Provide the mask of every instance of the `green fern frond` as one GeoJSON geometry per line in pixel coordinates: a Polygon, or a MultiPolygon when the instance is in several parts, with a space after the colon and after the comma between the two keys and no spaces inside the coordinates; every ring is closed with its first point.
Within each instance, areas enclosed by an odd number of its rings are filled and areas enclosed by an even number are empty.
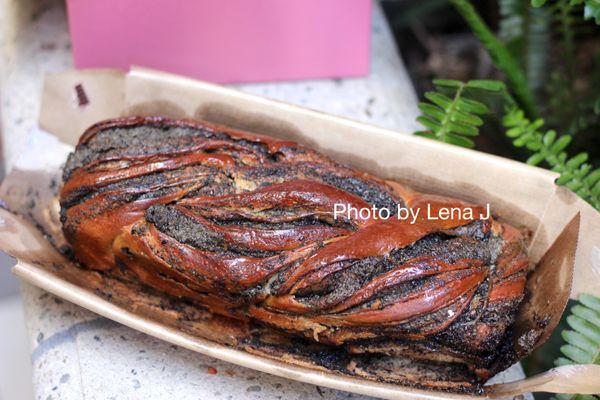
{"type": "Polygon", "coordinates": [[[556,396],[555,395],[554,399],[561,400],[598,400],[598,397],[593,395],[579,395],[565,394],[561,394],[556,396]]]}
{"type": "MultiPolygon", "coordinates": [[[[578,304],[571,309],[571,314],[567,318],[567,323],[571,329],[562,331],[561,334],[566,343],[560,349],[564,357],[559,357],[555,362],[555,366],[578,364],[600,364],[600,298],[587,294],[581,294],[578,304]]],[[[598,400],[599,397],[591,395],[576,395],[560,394],[555,397],[559,400],[598,400]]]]}
{"type": "Polygon", "coordinates": [[[523,52],[524,68],[530,87],[534,92],[542,89],[547,79],[548,73],[548,60],[550,52],[551,44],[550,40],[551,36],[550,23],[551,19],[549,10],[545,8],[528,8],[528,25],[525,34],[525,42],[523,52]]]}
{"type": "Polygon", "coordinates": [[[585,20],[589,20],[594,19],[596,24],[600,26],[600,0],[570,0],[570,5],[573,6],[579,5],[583,5],[583,12],[585,20]]]}
{"type": "Polygon", "coordinates": [[[425,98],[430,102],[420,102],[419,108],[423,114],[416,119],[429,130],[414,132],[417,135],[448,143],[470,148],[474,146],[474,141],[469,138],[479,135],[479,128],[484,122],[480,116],[487,114],[490,110],[487,105],[468,95],[468,91],[501,92],[506,91],[503,82],[495,81],[474,80],[466,83],[454,80],[440,80],[433,81],[437,91],[425,92],[425,98]]]}
{"type": "Polygon", "coordinates": [[[479,135],[479,129],[484,122],[482,116],[490,113],[493,104],[501,99],[504,106],[504,115],[501,121],[506,130],[506,134],[517,148],[525,148],[532,153],[526,162],[531,165],[545,164],[561,175],[555,183],[565,186],[600,211],[600,168],[593,170],[591,165],[587,163],[588,153],[581,153],[569,158],[565,150],[573,138],[569,135],[557,135],[555,130],[543,130],[545,122],[540,118],[531,121],[518,106],[502,81],[484,80],[473,80],[465,83],[455,80],[434,80],[436,91],[426,93],[425,98],[430,101],[418,104],[422,114],[416,119],[429,130],[415,132],[416,135],[465,147],[473,147],[474,143],[471,138],[479,135]]]}
{"type": "Polygon", "coordinates": [[[550,29],[551,13],[548,7],[536,8],[521,0],[499,0],[500,21],[499,30],[499,37],[511,53],[520,63],[522,68],[525,72],[530,88],[535,92],[541,91],[547,79],[548,71],[547,65],[550,52],[550,42],[551,34],[550,29]]]}
{"type": "MultiPolygon", "coordinates": [[[[586,20],[593,19],[595,20],[596,24],[600,25],[600,0],[568,0],[571,6],[579,5],[583,4],[584,8],[584,17],[586,20]]],[[[541,7],[547,3],[547,0],[532,0],[531,3],[534,7],[541,7]]]]}
{"type": "Polygon", "coordinates": [[[555,130],[542,131],[545,122],[541,118],[531,121],[526,117],[523,111],[513,105],[507,111],[503,119],[503,125],[507,129],[506,135],[513,140],[513,144],[517,147],[524,147],[533,153],[526,162],[531,165],[537,165],[544,162],[554,171],[558,172],[562,175],[557,180],[557,184],[563,185],[591,204],[595,208],[600,210],[600,169],[593,170],[590,164],[586,163],[588,156],[585,152],[569,158],[564,150],[569,144],[572,136],[566,135],[558,136],[555,130]]]}
{"type": "Polygon", "coordinates": [[[581,4],[583,1],[585,5],[584,8],[584,17],[586,20],[594,18],[596,24],[600,25],[600,1],[596,0],[584,0],[586,1],[580,0],[575,2],[575,4],[581,4]]]}
{"type": "Polygon", "coordinates": [[[519,0],[499,0],[498,2],[500,15],[499,30],[498,34],[500,39],[506,44],[513,54],[518,54],[518,51],[514,51],[514,47],[520,47],[519,41],[522,39],[524,31],[524,19],[523,12],[525,3],[519,0]]]}
{"type": "Polygon", "coordinates": [[[462,16],[488,53],[494,64],[498,69],[505,73],[509,85],[516,98],[529,115],[534,117],[538,115],[537,105],[535,103],[533,94],[528,83],[527,78],[517,60],[500,40],[496,36],[487,25],[473,6],[469,0],[450,0],[450,2],[462,16]]]}
{"type": "Polygon", "coordinates": [[[576,34],[575,30],[576,20],[574,13],[578,7],[574,7],[572,0],[558,0],[553,8],[555,20],[557,21],[558,30],[562,37],[562,44],[564,57],[567,68],[568,77],[571,82],[574,78],[575,62],[575,38],[576,34]]]}

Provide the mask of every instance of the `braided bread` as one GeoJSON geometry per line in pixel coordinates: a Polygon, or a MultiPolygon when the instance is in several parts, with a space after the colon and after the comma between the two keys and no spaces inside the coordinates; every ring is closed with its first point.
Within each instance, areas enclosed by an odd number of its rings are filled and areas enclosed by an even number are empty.
{"type": "Polygon", "coordinates": [[[143,283],[159,291],[200,303],[215,313],[242,320],[249,320],[334,346],[351,353],[399,354],[417,359],[465,364],[481,378],[487,378],[509,331],[524,291],[528,263],[523,237],[517,229],[496,220],[460,215],[445,219],[426,219],[423,212],[415,221],[394,218],[396,208],[427,211],[451,207],[476,207],[455,199],[418,193],[397,183],[385,181],[343,165],[298,144],[203,123],[157,118],[130,117],[102,122],[88,129],[65,164],[60,202],[64,234],[76,259],[86,267],[101,271],[130,271],[143,283]],[[374,208],[392,210],[388,219],[356,213],[337,217],[334,211],[336,203],[357,209],[374,208]]]}

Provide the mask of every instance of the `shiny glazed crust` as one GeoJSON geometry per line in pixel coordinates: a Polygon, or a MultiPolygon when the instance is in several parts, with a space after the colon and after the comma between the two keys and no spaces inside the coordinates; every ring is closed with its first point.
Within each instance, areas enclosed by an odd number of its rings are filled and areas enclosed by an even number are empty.
{"type": "Polygon", "coordinates": [[[250,320],[340,348],[352,354],[365,353],[396,354],[422,360],[466,366],[482,380],[488,377],[510,330],[518,304],[522,301],[528,263],[522,235],[514,228],[493,219],[476,219],[483,209],[455,199],[418,193],[395,182],[387,182],[340,164],[301,145],[200,122],[178,121],[155,117],[131,117],[100,122],[87,130],[66,163],[60,200],[63,229],[76,259],[88,268],[103,271],[131,271],[143,283],[162,292],[201,303],[215,313],[242,320],[250,320]],[[351,215],[347,218],[333,218],[334,204],[345,204],[357,208],[389,208],[393,217],[385,220],[351,215]],[[425,219],[427,208],[434,211],[444,208],[473,209],[475,218],[459,215],[446,220],[425,219]],[[422,211],[416,223],[394,218],[398,206],[422,211]]]}

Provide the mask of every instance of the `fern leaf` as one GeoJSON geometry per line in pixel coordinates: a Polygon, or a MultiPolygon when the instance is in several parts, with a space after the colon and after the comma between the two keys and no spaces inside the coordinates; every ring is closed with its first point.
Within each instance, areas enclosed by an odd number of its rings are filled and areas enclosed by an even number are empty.
{"type": "MultiPolygon", "coordinates": [[[[553,170],[561,174],[556,183],[567,187],[600,211],[600,169],[593,170],[590,164],[586,163],[588,156],[585,152],[569,158],[565,150],[571,141],[571,136],[567,135],[558,136],[555,131],[549,130],[545,132],[541,130],[544,124],[543,119],[530,120],[525,116],[524,112],[513,104],[507,111],[503,119],[503,124],[506,129],[506,135],[511,138],[515,147],[525,147],[534,153],[527,159],[527,164],[536,165],[544,162],[553,170]]],[[[600,331],[597,340],[600,344],[600,331]]],[[[568,351],[573,350],[567,347],[568,351]]]]}
{"type": "Polygon", "coordinates": [[[505,46],[491,30],[484,21],[473,6],[469,0],[450,0],[450,2],[462,16],[488,53],[494,64],[497,68],[506,74],[507,80],[518,101],[530,116],[537,116],[538,112],[534,97],[527,80],[527,78],[516,59],[505,46]]]}
{"type": "MultiPolygon", "coordinates": [[[[581,294],[578,304],[571,309],[571,314],[567,318],[567,323],[571,329],[562,331],[561,335],[567,344],[563,345],[560,349],[564,356],[555,360],[555,365],[558,366],[576,364],[600,364],[600,298],[587,294],[581,294]]],[[[559,394],[554,398],[558,400],[599,400],[599,397],[591,395],[575,395],[559,394]]]]}
{"type": "Polygon", "coordinates": [[[550,52],[551,45],[550,40],[551,36],[550,25],[550,11],[545,8],[532,8],[528,7],[527,12],[529,13],[528,20],[528,25],[525,34],[525,40],[524,49],[522,55],[525,65],[523,66],[528,81],[531,88],[534,92],[538,92],[544,87],[547,80],[548,72],[548,59],[550,52]]]}
{"type": "Polygon", "coordinates": [[[521,0],[499,0],[500,21],[499,30],[499,37],[513,56],[520,64],[525,73],[530,89],[537,93],[544,87],[547,80],[548,70],[547,65],[550,52],[550,42],[551,34],[550,29],[551,13],[548,7],[536,8],[521,0]]]}
{"type": "Polygon", "coordinates": [[[419,108],[423,114],[416,119],[428,130],[414,133],[417,135],[464,147],[474,147],[474,142],[470,138],[479,135],[479,128],[484,122],[481,116],[489,112],[489,108],[483,103],[467,96],[467,91],[501,92],[505,91],[504,83],[497,81],[475,80],[465,83],[454,80],[434,80],[436,91],[425,93],[425,98],[430,102],[423,102],[419,104],[419,108]]]}
{"type": "Polygon", "coordinates": [[[498,34],[500,38],[514,55],[520,53],[513,48],[521,46],[519,42],[523,36],[523,23],[524,19],[522,10],[525,3],[519,0],[499,0],[499,11],[501,18],[499,24],[499,30],[498,34]]]}
{"type": "Polygon", "coordinates": [[[587,294],[583,293],[580,297],[579,301],[585,306],[599,313],[600,313],[600,298],[587,294]]]}

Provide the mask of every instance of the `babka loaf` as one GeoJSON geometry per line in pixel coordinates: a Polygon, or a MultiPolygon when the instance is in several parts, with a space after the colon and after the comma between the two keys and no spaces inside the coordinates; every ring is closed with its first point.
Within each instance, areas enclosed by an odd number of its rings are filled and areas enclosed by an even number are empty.
{"type": "Polygon", "coordinates": [[[468,366],[480,380],[489,377],[508,335],[524,291],[528,263],[523,236],[517,229],[485,215],[482,208],[455,199],[419,193],[397,183],[382,180],[344,165],[299,144],[204,123],[152,117],[131,117],[100,122],[87,130],[66,162],[60,199],[63,229],[75,258],[86,268],[114,273],[133,273],[141,282],[163,293],[200,303],[212,312],[242,320],[248,320],[333,346],[350,353],[379,353],[468,366]],[[336,204],[349,209],[376,209],[389,211],[388,219],[372,213],[336,214],[336,204]],[[449,218],[426,218],[443,209],[471,209],[472,215],[458,213],[449,218]],[[413,210],[415,220],[397,218],[396,209],[413,210]]]}

